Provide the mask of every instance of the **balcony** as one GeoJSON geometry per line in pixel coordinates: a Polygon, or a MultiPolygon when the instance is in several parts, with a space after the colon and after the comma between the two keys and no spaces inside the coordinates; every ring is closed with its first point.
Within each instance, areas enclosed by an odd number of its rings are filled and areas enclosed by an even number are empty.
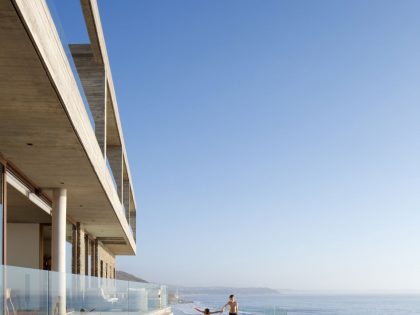
{"type": "Polygon", "coordinates": [[[125,146],[112,77],[96,1],[82,0],[79,6],[72,6],[79,11],[77,15],[81,17],[80,25],[85,23],[84,34],[79,36],[86,38],[86,42],[74,42],[68,39],[83,41],[79,38],[75,39],[70,35],[74,32],[74,23],[64,23],[63,17],[67,12],[55,0],[47,0],[46,2],[70,66],[71,71],[78,89],[92,129],[95,135],[97,143],[101,151],[105,170],[109,173],[113,187],[118,196],[121,206],[115,211],[120,211],[125,217],[135,240],[135,219],[136,205],[125,146]]]}
{"type": "Polygon", "coordinates": [[[57,1],[0,1],[3,18],[1,22],[2,29],[9,30],[3,34],[0,64],[0,74],[3,78],[0,102],[8,105],[0,107],[0,122],[2,127],[0,137],[1,155],[8,170],[18,177],[28,179],[34,195],[46,197],[48,207],[52,206],[53,191],[60,189],[67,191],[66,216],[73,225],[79,224],[91,238],[99,241],[115,255],[136,255],[136,245],[134,237],[135,219],[136,207],[133,187],[121,129],[112,78],[104,46],[98,46],[101,29],[97,24],[97,9],[95,0],[83,0],[82,4],[94,4],[86,9],[86,18],[97,31],[97,39],[94,33],[87,43],[71,45],[63,37],[51,4],[57,1]],[[87,76],[80,66],[85,56],[86,44],[93,54],[102,56],[102,67],[105,75],[103,92],[96,100],[86,84],[87,76]],[[95,110],[102,111],[107,118],[102,120],[95,110]],[[99,130],[105,130],[102,139],[99,130]],[[107,102],[99,101],[103,96],[107,102]]]}
{"type": "Polygon", "coordinates": [[[10,266],[0,266],[2,270],[1,274],[4,275],[3,287],[1,292],[5,292],[5,306],[6,314],[83,314],[87,313],[94,314],[170,314],[171,310],[168,306],[167,286],[157,284],[133,282],[76,275],[72,274],[64,274],[48,271],[10,266]]]}

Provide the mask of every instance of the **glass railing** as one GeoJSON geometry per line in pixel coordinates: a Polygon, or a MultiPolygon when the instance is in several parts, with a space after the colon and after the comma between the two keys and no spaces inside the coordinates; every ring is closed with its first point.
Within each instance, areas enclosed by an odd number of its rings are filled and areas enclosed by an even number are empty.
{"type": "MultiPolygon", "coordinates": [[[[116,191],[118,191],[118,187],[116,182],[115,179],[113,171],[108,158],[106,158],[106,165],[108,170],[111,175],[112,182],[114,187],[116,191]]],[[[123,206],[123,203],[120,209],[121,212],[126,218],[128,222],[127,214],[124,204],[123,206]]],[[[121,199],[120,201],[122,202],[121,199]]],[[[118,195],[118,192],[117,193],[118,195]]]]}
{"type": "Polygon", "coordinates": [[[108,158],[106,158],[106,165],[108,170],[111,175],[113,185],[116,191],[118,190],[118,189],[115,179],[114,174],[112,169],[108,158]]]}
{"type": "Polygon", "coordinates": [[[1,283],[3,287],[1,291],[5,293],[5,299],[0,299],[6,303],[4,306],[7,314],[83,314],[91,312],[93,314],[144,314],[166,309],[168,305],[168,299],[166,287],[162,285],[147,283],[132,282],[112,279],[108,279],[86,276],[10,266],[1,266],[1,283]]]}
{"type": "Polygon", "coordinates": [[[127,221],[128,223],[129,221],[129,213],[128,213],[126,208],[123,202],[122,207],[122,212],[124,215],[127,221]]]}
{"type": "Polygon", "coordinates": [[[135,241],[136,241],[136,234],[135,234],[132,226],[130,222],[129,227],[129,229],[131,233],[132,234],[135,241]]]}

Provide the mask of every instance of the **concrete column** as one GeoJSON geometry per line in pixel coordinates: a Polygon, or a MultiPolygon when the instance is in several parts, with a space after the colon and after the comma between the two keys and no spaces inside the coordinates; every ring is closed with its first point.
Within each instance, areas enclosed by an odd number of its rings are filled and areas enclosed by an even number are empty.
{"type": "Polygon", "coordinates": [[[52,271],[58,272],[54,279],[57,283],[52,284],[57,287],[57,295],[52,305],[59,315],[63,315],[66,314],[66,259],[66,224],[67,190],[63,188],[57,188],[53,190],[52,213],[52,238],[51,242],[52,262],[52,271]]]}
{"type": "Polygon", "coordinates": [[[119,144],[118,146],[111,145],[107,147],[107,156],[114,178],[117,188],[117,192],[120,199],[121,203],[123,202],[123,161],[122,148],[119,144]]]}

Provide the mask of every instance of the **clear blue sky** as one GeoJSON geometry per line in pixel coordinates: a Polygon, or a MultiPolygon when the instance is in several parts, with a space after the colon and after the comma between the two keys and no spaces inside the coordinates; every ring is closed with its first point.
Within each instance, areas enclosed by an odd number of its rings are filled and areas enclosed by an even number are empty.
{"type": "MultiPolygon", "coordinates": [[[[173,0],[123,1],[99,1],[138,203],[138,256],[117,258],[119,268],[153,281],[183,285],[269,286],[276,288],[367,291],[420,291],[420,1],[341,1],[173,0]]],[[[60,10],[64,9],[63,24],[70,40],[84,38],[76,10],[79,1],[60,0],[60,10]]]]}

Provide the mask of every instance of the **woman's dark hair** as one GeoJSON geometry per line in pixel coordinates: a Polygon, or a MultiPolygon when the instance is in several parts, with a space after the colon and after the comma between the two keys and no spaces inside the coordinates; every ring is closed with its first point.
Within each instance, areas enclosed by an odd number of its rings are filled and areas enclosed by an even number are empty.
{"type": "Polygon", "coordinates": [[[210,314],[210,310],[207,308],[205,308],[204,313],[206,314],[210,314]]]}

